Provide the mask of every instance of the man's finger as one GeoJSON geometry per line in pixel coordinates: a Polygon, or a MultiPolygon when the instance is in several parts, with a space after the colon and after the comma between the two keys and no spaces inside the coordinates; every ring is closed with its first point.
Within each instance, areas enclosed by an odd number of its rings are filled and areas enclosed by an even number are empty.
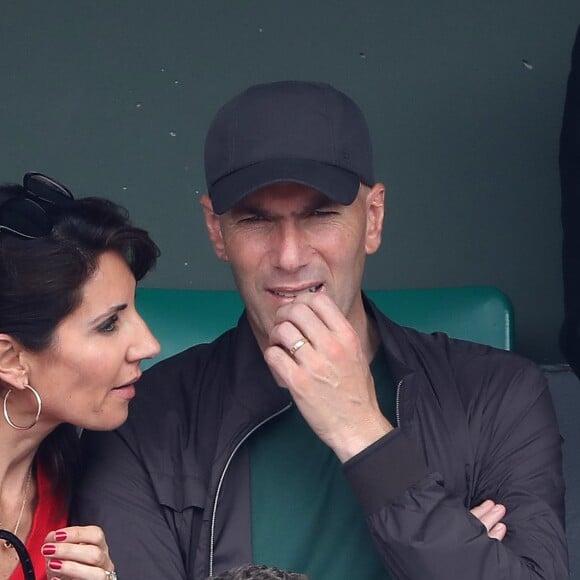
{"type": "Polygon", "coordinates": [[[500,541],[502,541],[505,536],[507,531],[507,526],[503,523],[497,523],[492,529],[488,531],[488,537],[500,541]]]}
{"type": "Polygon", "coordinates": [[[488,533],[488,537],[501,541],[505,536],[507,529],[505,525],[501,520],[505,517],[506,509],[502,504],[497,504],[491,500],[486,500],[469,511],[486,527],[488,533]]]}
{"type": "Polygon", "coordinates": [[[496,505],[492,500],[485,500],[485,501],[471,509],[470,512],[476,517],[481,520],[484,515],[496,505]]]}

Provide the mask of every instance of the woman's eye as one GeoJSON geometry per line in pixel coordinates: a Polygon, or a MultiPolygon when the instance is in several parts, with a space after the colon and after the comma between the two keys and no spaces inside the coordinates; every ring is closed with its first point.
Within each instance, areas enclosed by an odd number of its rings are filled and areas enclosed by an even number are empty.
{"type": "Polygon", "coordinates": [[[115,331],[117,327],[117,323],[119,319],[117,315],[114,315],[105,321],[98,329],[100,332],[109,333],[115,331]]]}

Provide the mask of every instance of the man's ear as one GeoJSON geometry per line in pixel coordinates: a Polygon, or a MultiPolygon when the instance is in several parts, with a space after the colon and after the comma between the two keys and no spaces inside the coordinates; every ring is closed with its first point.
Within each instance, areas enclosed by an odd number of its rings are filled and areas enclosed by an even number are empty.
{"type": "Polygon", "coordinates": [[[0,334],[0,381],[14,388],[24,389],[24,385],[27,381],[27,371],[25,365],[22,361],[21,354],[23,350],[19,342],[7,334],[0,334]]]}
{"type": "Polygon", "coordinates": [[[371,189],[368,194],[366,199],[367,223],[365,250],[368,255],[375,253],[381,245],[383,223],[386,211],[386,187],[381,183],[377,183],[371,189]]]}
{"type": "Polygon", "coordinates": [[[213,206],[209,195],[206,194],[201,197],[200,202],[203,208],[205,221],[209,237],[217,256],[220,260],[229,261],[225,247],[221,226],[220,216],[213,211],[213,206]]]}

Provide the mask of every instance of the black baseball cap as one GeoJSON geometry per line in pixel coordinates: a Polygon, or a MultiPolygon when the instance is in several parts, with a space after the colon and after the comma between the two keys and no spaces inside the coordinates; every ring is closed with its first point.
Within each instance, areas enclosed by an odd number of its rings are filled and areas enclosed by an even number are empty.
{"type": "Polygon", "coordinates": [[[205,169],[208,191],[215,212],[221,215],[246,196],[264,186],[280,182],[296,182],[316,189],[337,203],[348,205],[355,200],[361,182],[371,186],[374,182],[371,139],[364,116],[355,102],[342,92],[327,84],[297,81],[285,81],[251,86],[224,105],[217,113],[210,126],[205,143],[205,169]]]}

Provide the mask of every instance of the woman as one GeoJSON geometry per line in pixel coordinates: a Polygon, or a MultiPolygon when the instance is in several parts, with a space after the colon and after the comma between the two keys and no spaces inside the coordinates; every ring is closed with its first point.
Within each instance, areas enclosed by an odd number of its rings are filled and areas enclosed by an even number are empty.
{"type": "MultiPolygon", "coordinates": [[[[160,346],[134,308],[135,285],[155,263],[159,250],[145,231],[131,226],[124,211],[112,202],[96,198],[75,199],[65,187],[40,173],[27,173],[22,185],[0,186],[0,396],[3,402],[3,417],[0,422],[0,526],[26,543],[38,579],[114,580],[116,576],[102,529],[95,526],[67,527],[67,507],[78,464],[78,427],[96,430],[114,429],[125,421],[142,360],[157,355],[160,346]]],[[[16,552],[8,542],[0,543],[0,578],[23,579],[16,552]]]]}

